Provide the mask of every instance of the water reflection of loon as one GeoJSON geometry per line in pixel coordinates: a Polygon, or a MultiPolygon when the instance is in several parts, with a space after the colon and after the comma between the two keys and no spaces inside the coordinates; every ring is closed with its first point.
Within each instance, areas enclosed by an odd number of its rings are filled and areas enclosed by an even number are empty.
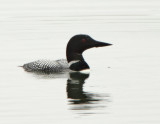
{"type": "Polygon", "coordinates": [[[91,100],[89,96],[86,96],[88,95],[84,92],[83,91],[83,85],[85,82],[85,78],[86,80],[89,76],[89,74],[84,74],[80,73],[76,72],[78,73],[70,73],[70,77],[67,81],[67,94],[68,98],[71,98],[70,102],[73,102],[74,104],[85,103],[90,101],[91,100]]]}
{"type": "Polygon", "coordinates": [[[73,105],[72,108],[70,109],[75,110],[89,110],[95,108],[102,108],[106,107],[106,101],[108,101],[108,94],[100,94],[85,92],[83,90],[83,86],[85,82],[85,81],[89,76],[89,74],[85,74],[77,72],[75,73],[70,73],[70,77],[67,81],[67,94],[69,101],[70,104],[73,105]],[[74,105],[78,105],[78,104],[81,106],[74,106],[74,105]]]}
{"type": "Polygon", "coordinates": [[[83,88],[85,83],[86,79],[89,78],[90,74],[88,74],[77,72],[69,72],[71,73],[66,72],[64,73],[51,74],[45,73],[34,73],[34,76],[40,79],[47,79],[66,78],[68,77],[67,81],[66,90],[67,95],[68,99],[69,107],[70,105],[70,110],[85,110],[85,112],[83,111],[85,114],[93,114],[92,110],[97,113],[97,110],[100,110],[105,108],[106,107],[109,100],[109,95],[105,93],[100,92],[96,93],[95,91],[87,92],[85,92],[83,88]],[[90,110],[88,111],[86,113],[86,110],[90,110]]]}
{"type": "Polygon", "coordinates": [[[69,78],[67,79],[66,90],[68,101],[68,106],[70,110],[75,110],[74,112],[78,113],[79,114],[92,114],[96,113],[96,114],[101,112],[102,109],[103,111],[105,107],[106,109],[107,103],[108,103],[110,98],[108,94],[107,93],[91,91],[87,92],[84,91],[84,85],[87,79],[89,78],[90,74],[87,74],[79,72],[67,72],[63,73],[50,74],[46,73],[32,73],[36,78],[41,79],[46,79],[69,78]],[[83,110],[84,111],[79,111],[79,110],[83,110]],[[79,113],[82,112],[84,113],[79,113]]]}

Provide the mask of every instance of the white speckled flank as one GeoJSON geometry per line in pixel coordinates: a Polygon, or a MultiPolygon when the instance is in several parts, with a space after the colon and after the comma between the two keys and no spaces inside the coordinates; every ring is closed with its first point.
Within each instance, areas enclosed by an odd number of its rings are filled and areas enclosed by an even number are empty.
{"type": "Polygon", "coordinates": [[[52,61],[54,60],[39,60],[25,64],[23,66],[24,69],[29,72],[39,72],[37,71],[42,72],[61,72],[69,69],[69,66],[67,60],[63,59],[59,59],[61,60],[52,61]]]}

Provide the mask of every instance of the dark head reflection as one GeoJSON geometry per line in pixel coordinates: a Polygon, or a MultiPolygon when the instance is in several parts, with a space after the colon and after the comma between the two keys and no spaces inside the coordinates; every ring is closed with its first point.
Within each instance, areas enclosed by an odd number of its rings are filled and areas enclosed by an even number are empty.
{"type": "MultiPolygon", "coordinates": [[[[98,104],[100,100],[101,101],[102,101],[107,97],[103,95],[105,94],[102,95],[102,96],[98,94],[94,93],[84,92],[83,90],[83,86],[85,83],[85,81],[88,77],[89,79],[89,74],[80,73],[78,72],[73,72],[75,73],[70,73],[70,77],[67,81],[67,94],[69,101],[69,103],[73,105],[81,104],[85,104],[88,106],[76,106],[76,108],[74,107],[71,109],[81,109],[79,110],[88,109],[92,109],[92,107],[94,108],[99,106],[93,106],[93,104],[98,104]]],[[[103,107],[105,106],[100,106],[103,107]]],[[[108,95],[107,96],[108,98],[108,95]]]]}
{"type": "Polygon", "coordinates": [[[83,85],[85,82],[85,81],[89,76],[89,74],[85,74],[77,72],[75,73],[70,73],[70,77],[67,81],[67,94],[69,99],[70,97],[70,102],[74,104],[86,103],[90,101],[91,100],[90,96],[87,96],[87,93],[83,92],[83,85]]]}

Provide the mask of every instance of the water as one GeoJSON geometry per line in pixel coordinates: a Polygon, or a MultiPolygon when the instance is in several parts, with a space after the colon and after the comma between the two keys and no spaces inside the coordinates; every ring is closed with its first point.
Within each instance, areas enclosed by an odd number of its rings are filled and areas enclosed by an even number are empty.
{"type": "Polygon", "coordinates": [[[160,2],[157,0],[101,0],[75,1],[71,0],[67,1],[49,0],[0,0],[0,80],[0,124],[42,124],[85,123],[104,124],[108,123],[113,124],[159,124],[160,122],[160,64],[160,41],[160,2]],[[113,46],[88,50],[84,54],[85,59],[91,67],[91,71],[89,75],[79,75],[75,76],[71,74],[64,74],[48,75],[28,73],[18,66],[28,62],[40,59],[58,59],[65,58],[65,48],[68,41],[72,36],[79,33],[88,34],[95,39],[114,44],[113,46]],[[77,84],[72,82],[80,82],[77,84]]]}

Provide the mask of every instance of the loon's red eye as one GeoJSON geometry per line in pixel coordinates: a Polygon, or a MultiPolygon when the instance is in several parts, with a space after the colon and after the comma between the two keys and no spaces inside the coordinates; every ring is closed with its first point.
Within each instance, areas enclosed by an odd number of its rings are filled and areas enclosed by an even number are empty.
{"type": "Polygon", "coordinates": [[[86,41],[86,39],[82,39],[82,42],[85,43],[86,41]]]}

